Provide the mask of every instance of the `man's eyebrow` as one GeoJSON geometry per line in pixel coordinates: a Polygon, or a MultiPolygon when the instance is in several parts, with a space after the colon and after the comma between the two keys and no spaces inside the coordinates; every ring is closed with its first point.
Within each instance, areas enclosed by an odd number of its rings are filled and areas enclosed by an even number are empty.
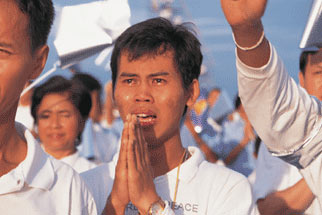
{"type": "Polygon", "coordinates": [[[137,74],[125,72],[122,72],[120,75],[120,77],[134,77],[139,76],[137,74]]]}
{"type": "Polygon", "coordinates": [[[72,111],[65,109],[63,110],[58,111],[58,113],[70,113],[72,111]]]}
{"type": "Polygon", "coordinates": [[[169,72],[158,72],[156,73],[150,74],[151,77],[162,76],[166,76],[170,75],[169,72]]]}
{"type": "MultiPolygon", "coordinates": [[[[155,72],[157,73],[153,73],[148,76],[152,77],[163,76],[167,76],[171,74],[168,72],[155,72]]],[[[138,75],[134,73],[122,72],[120,75],[120,77],[137,77],[138,75]]]]}

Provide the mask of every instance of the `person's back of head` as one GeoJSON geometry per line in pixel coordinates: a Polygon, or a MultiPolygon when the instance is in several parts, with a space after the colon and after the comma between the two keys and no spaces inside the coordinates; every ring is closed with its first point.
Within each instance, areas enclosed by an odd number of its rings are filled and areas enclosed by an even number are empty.
{"type": "Polygon", "coordinates": [[[95,90],[99,92],[100,93],[102,89],[102,87],[100,83],[96,78],[89,74],[85,73],[84,73],[79,72],[75,73],[71,79],[73,81],[77,82],[81,84],[88,89],[89,92],[95,91],[95,90]]]}
{"type": "Polygon", "coordinates": [[[153,18],[132,26],[122,33],[120,37],[116,40],[111,59],[111,64],[113,89],[114,89],[117,75],[120,56],[125,52],[127,53],[130,61],[135,60],[143,56],[156,56],[161,55],[169,51],[173,52],[174,56],[174,63],[182,79],[184,88],[188,89],[193,80],[198,78],[200,74],[200,69],[203,57],[200,48],[201,44],[192,31],[188,28],[187,24],[177,25],[172,24],[171,22],[163,18],[153,18]]]}
{"type": "Polygon", "coordinates": [[[102,87],[100,83],[96,78],[91,75],[86,73],[82,73],[78,72],[79,73],[75,73],[71,79],[72,81],[85,87],[89,92],[91,94],[92,106],[89,116],[94,122],[98,122],[101,120],[102,114],[102,108],[101,95],[102,87]]]}

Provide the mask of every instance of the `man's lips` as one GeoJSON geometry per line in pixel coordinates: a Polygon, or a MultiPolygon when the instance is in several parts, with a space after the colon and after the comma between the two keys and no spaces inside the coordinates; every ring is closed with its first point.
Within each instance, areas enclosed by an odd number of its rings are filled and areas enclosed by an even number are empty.
{"type": "Polygon", "coordinates": [[[139,122],[141,126],[145,127],[146,126],[151,126],[155,124],[156,122],[157,116],[154,112],[150,111],[145,111],[147,112],[138,112],[132,113],[136,115],[139,122]]]}

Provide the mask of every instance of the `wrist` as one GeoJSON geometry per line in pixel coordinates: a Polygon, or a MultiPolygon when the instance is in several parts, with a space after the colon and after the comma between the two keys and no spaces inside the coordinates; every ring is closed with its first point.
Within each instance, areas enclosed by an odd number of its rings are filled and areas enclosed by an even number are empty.
{"type": "Polygon", "coordinates": [[[149,210],[151,209],[151,206],[159,201],[162,201],[160,197],[158,196],[154,197],[153,197],[143,200],[139,205],[138,203],[134,204],[137,208],[139,211],[141,215],[145,215],[149,214],[149,210]]]}
{"type": "Polygon", "coordinates": [[[108,203],[114,210],[116,215],[120,214],[124,214],[125,210],[126,207],[128,203],[124,203],[120,201],[119,201],[117,197],[111,193],[109,197],[108,198],[108,203]]]}
{"type": "Polygon", "coordinates": [[[162,215],[164,210],[166,206],[166,203],[161,199],[159,199],[159,200],[151,204],[151,205],[148,210],[147,215],[162,215]]]}
{"type": "Polygon", "coordinates": [[[260,20],[259,21],[242,25],[236,26],[232,26],[232,30],[235,43],[238,44],[243,47],[250,47],[254,45],[255,43],[259,41],[263,34],[264,28],[263,30],[263,26],[260,20]]]}

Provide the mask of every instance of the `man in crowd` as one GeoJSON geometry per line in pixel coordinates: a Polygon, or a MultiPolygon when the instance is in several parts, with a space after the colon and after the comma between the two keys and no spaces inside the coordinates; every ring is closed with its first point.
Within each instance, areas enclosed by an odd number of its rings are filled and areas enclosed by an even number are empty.
{"type": "MultiPolygon", "coordinates": [[[[258,201],[257,202],[259,210],[262,214],[292,214],[296,213],[315,214],[319,214],[321,211],[318,201],[314,200],[314,196],[303,178],[297,168],[287,163],[282,160],[271,155],[268,151],[265,145],[261,144],[258,157],[258,161],[256,167],[256,180],[253,188],[255,197],[258,201]],[[299,198],[299,193],[301,194],[301,198],[299,198]]],[[[322,52],[317,50],[315,51],[302,51],[299,62],[299,77],[300,85],[310,94],[322,101],[322,74],[321,70],[322,66],[322,52]]]]}
{"type": "Polygon", "coordinates": [[[232,29],[235,43],[237,47],[237,62],[239,93],[248,116],[255,129],[271,153],[298,167],[300,170],[307,184],[320,203],[322,203],[321,168],[322,135],[321,128],[322,123],[321,112],[321,103],[317,98],[308,96],[310,95],[293,81],[287,73],[274,48],[265,37],[261,18],[266,8],[267,0],[259,0],[255,2],[248,0],[221,0],[223,10],[227,20],[232,29]]]}
{"type": "Polygon", "coordinates": [[[0,0],[0,106],[0,212],[5,214],[97,214],[95,204],[91,195],[77,173],[66,165],[50,157],[43,151],[30,132],[20,124],[15,124],[15,117],[21,91],[28,80],[36,78],[42,71],[45,65],[49,49],[46,43],[54,15],[53,3],[49,0],[31,0],[27,1],[17,0],[0,0]]]}
{"type": "MultiPolygon", "coordinates": [[[[103,214],[177,214],[253,214],[253,207],[250,186],[245,177],[224,167],[206,162],[199,148],[191,147],[187,149],[182,147],[180,135],[180,122],[187,108],[192,106],[198,97],[199,93],[199,85],[198,78],[202,61],[202,56],[198,39],[183,25],[177,26],[162,18],[155,18],[136,24],[129,28],[117,39],[112,55],[111,62],[114,99],[124,123],[120,151],[115,173],[114,184],[102,179],[106,185],[101,186],[97,181],[97,173],[91,180],[87,180],[88,185],[94,190],[99,185],[101,194],[93,192],[95,196],[100,195],[110,195],[103,214]]],[[[91,173],[96,172],[95,168],[91,173]]],[[[99,197],[95,199],[105,199],[99,197]]]]}

